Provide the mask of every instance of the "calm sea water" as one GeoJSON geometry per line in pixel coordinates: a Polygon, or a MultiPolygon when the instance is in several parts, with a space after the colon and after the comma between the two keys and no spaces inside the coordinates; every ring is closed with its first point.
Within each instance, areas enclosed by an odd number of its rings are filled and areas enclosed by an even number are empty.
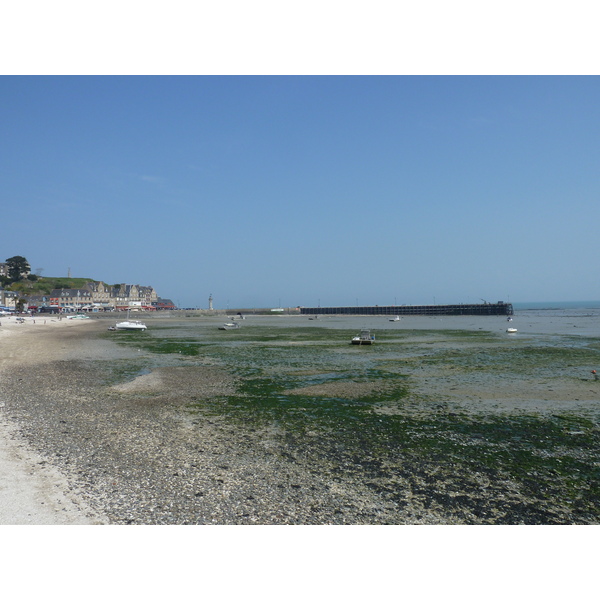
{"type": "MultiPolygon", "coordinates": [[[[546,335],[558,335],[600,337],[600,301],[572,302],[513,303],[515,314],[509,323],[506,316],[404,316],[398,321],[391,322],[388,316],[320,316],[315,319],[304,316],[279,315],[275,316],[259,316],[249,315],[240,325],[245,329],[259,326],[276,328],[297,327],[312,327],[351,330],[357,332],[363,328],[371,329],[375,333],[382,330],[454,330],[487,331],[510,336],[505,330],[509,327],[518,329],[518,337],[546,335]]],[[[180,330],[177,335],[194,335],[194,331],[213,330],[223,322],[212,318],[206,319],[186,319],[168,325],[180,330]]]]}
{"type": "Polygon", "coordinates": [[[514,302],[513,305],[514,309],[519,311],[530,310],[570,310],[593,309],[600,310],[600,301],[565,301],[559,302],[556,301],[552,302],[525,302],[527,303],[514,302]]]}

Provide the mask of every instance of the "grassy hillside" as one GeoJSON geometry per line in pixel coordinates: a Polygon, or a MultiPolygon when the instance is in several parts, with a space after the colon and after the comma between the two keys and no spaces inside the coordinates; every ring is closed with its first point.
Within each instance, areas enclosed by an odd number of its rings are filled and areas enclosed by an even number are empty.
{"type": "Polygon", "coordinates": [[[50,277],[44,277],[34,282],[27,280],[20,281],[11,285],[8,289],[30,296],[45,295],[50,294],[53,289],[78,289],[83,287],[87,282],[94,281],[94,279],[88,278],[50,277]]]}

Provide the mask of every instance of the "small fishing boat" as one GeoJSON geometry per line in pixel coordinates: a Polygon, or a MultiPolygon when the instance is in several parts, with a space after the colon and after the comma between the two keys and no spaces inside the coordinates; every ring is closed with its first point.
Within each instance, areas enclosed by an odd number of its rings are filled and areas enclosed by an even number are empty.
{"type": "Polygon", "coordinates": [[[372,345],[375,341],[375,336],[371,334],[370,330],[364,329],[359,334],[351,339],[351,344],[356,345],[372,345]]]}
{"type": "Polygon", "coordinates": [[[72,320],[77,319],[90,319],[90,317],[86,315],[82,314],[78,314],[74,315],[70,315],[66,318],[72,320]]]}
{"type": "Polygon", "coordinates": [[[515,328],[509,328],[505,331],[507,331],[507,333],[516,333],[518,330],[515,328]]]}
{"type": "Polygon", "coordinates": [[[228,322],[217,328],[220,330],[224,330],[239,329],[240,327],[239,323],[233,322],[228,322]]]}
{"type": "Polygon", "coordinates": [[[400,321],[402,319],[397,315],[393,318],[389,319],[390,322],[400,321]]]}

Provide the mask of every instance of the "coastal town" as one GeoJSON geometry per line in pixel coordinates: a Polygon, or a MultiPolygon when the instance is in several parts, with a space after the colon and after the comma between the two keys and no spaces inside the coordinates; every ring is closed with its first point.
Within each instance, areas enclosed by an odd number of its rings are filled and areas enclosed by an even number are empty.
{"type": "Polygon", "coordinates": [[[123,311],[127,310],[140,311],[171,310],[177,308],[171,300],[159,297],[152,286],[125,283],[109,285],[101,281],[86,280],[81,286],[75,288],[61,287],[45,293],[36,293],[35,288],[30,291],[6,289],[13,287],[10,283],[24,281],[37,282],[41,277],[32,274],[28,262],[22,257],[13,257],[0,264],[0,309],[7,312],[51,313],[94,312],[123,311]]]}

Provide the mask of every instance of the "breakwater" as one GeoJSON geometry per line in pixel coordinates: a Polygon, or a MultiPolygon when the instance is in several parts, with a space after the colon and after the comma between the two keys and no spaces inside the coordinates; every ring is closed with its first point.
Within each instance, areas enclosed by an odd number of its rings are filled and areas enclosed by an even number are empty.
{"type": "Polygon", "coordinates": [[[498,302],[498,303],[434,305],[368,306],[344,307],[301,307],[299,313],[309,315],[387,315],[393,316],[414,315],[429,315],[433,316],[442,315],[451,315],[455,316],[468,315],[495,316],[493,315],[508,316],[513,315],[513,307],[511,303],[498,302]]]}

